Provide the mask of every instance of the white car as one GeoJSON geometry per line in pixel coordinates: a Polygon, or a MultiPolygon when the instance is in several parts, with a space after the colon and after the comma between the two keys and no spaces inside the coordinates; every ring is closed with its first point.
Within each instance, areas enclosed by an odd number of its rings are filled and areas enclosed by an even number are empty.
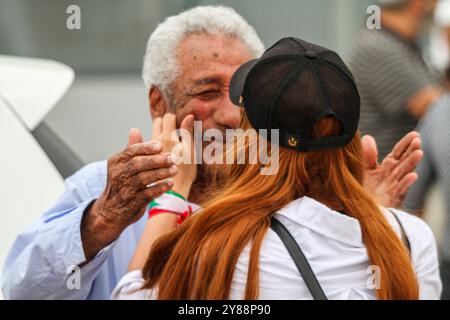
{"type": "Polygon", "coordinates": [[[39,214],[51,206],[63,191],[64,183],[62,176],[41,146],[32,134],[39,125],[47,113],[51,110],[70,87],[74,78],[74,72],[69,66],[53,61],[0,55],[0,216],[0,271],[4,264],[4,260],[16,236],[35,220],[39,214]]]}

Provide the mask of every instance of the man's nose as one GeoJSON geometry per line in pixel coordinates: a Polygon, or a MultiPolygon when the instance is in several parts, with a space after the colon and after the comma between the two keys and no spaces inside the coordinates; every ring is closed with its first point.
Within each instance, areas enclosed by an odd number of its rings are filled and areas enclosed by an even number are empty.
{"type": "Polygon", "coordinates": [[[222,106],[221,106],[215,111],[213,116],[214,120],[217,125],[225,127],[227,129],[231,129],[239,127],[240,122],[241,118],[241,108],[233,104],[227,96],[224,102],[222,106]]]}

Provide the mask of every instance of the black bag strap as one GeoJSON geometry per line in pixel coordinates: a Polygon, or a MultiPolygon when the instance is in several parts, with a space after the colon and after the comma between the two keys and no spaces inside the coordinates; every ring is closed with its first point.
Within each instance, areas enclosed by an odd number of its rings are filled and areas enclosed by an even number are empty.
{"type": "Polygon", "coordinates": [[[270,228],[275,232],[276,232],[284,244],[289,253],[292,258],[304,281],[311,294],[315,300],[328,300],[320,285],[304,254],[298,244],[294,238],[284,225],[278,220],[272,216],[270,228]]]}
{"type": "Polygon", "coordinates": [[[401,234],[401,239],[403,243],[406,247],[407,248],[410,255],[411,257],[411,245],[408,237],[403,226],[403,225],[398,216],[394,211],[389,209],[389,212],[393,215],[397,222],[399,226],[401,234]]]}

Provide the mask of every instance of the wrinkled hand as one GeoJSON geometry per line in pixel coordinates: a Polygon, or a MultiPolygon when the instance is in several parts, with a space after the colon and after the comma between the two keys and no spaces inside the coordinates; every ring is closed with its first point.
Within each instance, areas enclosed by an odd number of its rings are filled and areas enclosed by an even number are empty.
{"type": "Polygon", "coordinates": [[[176,175],[176,168],[172,155],[162,153],[163,149],[160,142],[143,142],[142,135],[138,129],[132,129],[129,134],[128,145],[126,149],[108,159],[107,168],[107,181],[106,186],[99,198],[86,208],[80,225],[81,239],[86,260],[83,264],[88,263],[97,255],[99,251],[117,239],[126,227],[138,221],[144,215],[147,204],[169,190],[173,185],[173,181],[168,179],[176,175]]]}
{"type": "Polygon", "coordinates": [[[143,143],[141,134],[138,129],[133,129],[130,133],[128,147],[124,150],[108,159],[108,165],[107,182],[105,190],[95,203],[93,209],[97,215],[101,216],[111,227],[121,230],[140,219],[144,213],[147,204],[169,190],[173,185],[173,181],[169,179],[175,176],[177,168],[174,164],[174,158],[169,154],[162,153],[163,149],[161,144],[157,142],[149,142],[143,143]]]}
{"type": "Polygon", "coordinates": [[[176,127],[176,115],[171,113],[166,113],[162,118],[160,117],[154,119],[153,124],[153,129],[152,140],[161,142],[163,146],[163,152],[172,153],[178,170],[176,175],[173,179],[174,183],[173,190],[180,194],[187,199],[192,185],[197,175],[197,167],[195,163],[195,151],[193,139],[194,115],[187,115],[183,120],[178,131],[176,127]]]}
{"type": "Polygon", "coordinates": [[[389,153],[380,165],[377,161],[378,154],[375,140],[370,136],[364,136],[362,140],[364,164],[365,173],[364,174],[364,186],[375,195],[383,206],[388,207],[399,207],[403,201],[409,188],[418,178],[417,174],[414,171],[421,160],[423,156],[421,145],[420,135],[416,132],[411,132],[398,142],[390,154],[389,153]]]}

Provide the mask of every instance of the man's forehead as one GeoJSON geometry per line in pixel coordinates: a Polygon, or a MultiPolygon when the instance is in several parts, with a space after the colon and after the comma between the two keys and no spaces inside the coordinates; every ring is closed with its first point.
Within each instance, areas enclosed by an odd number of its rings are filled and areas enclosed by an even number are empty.
{"type": "Polygon", "coordinates": [[[222,86],[227,86],[232,75],[237,68],[244,63],[252,58],[249,49],[239,38],[222,35],[210,35],[204,34],[202,35],[191,35],[185,38],[180,44],[178,54],[180,65],[180,79],[184,82],[183,86],[198,87],[216,84],[222,86]]]}
{"type": "Polygon", "coordinates": [[[231,67],[236,65],[240,65],[252,58],[248,48],[239,38],[222,35],[190,35],[181,42],[178,51],[180,60],[182,67],[187,68],[194,66],[205,66],[211,64],[227,66],[231,67]]]}

